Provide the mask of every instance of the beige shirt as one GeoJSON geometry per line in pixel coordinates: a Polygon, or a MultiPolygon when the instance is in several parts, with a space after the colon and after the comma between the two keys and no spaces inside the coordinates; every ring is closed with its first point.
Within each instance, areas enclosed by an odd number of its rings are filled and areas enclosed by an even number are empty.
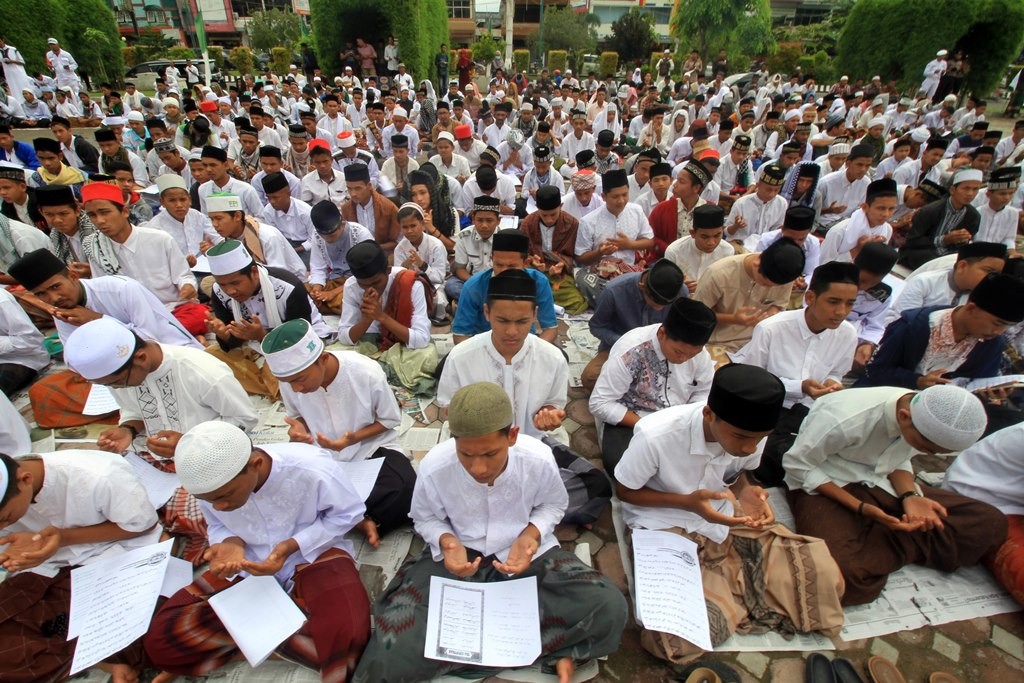
{"type": "MultiPolygon", "coordinates": [[[[741,308],[749,306],[762,310],[774,306],[782,310],[787,309],[792,289],[792,283],[767,287],[757,284],[744,268],[744,260],[749,254],[726,257],[712,264],[700,279],[692,298],[705,304],[718,313],[733,314],[741,308]]],[[[725,346],[727,351],[737,351],[752,338],[754,328],[741,325],[718,323],[708,343],[725,346]]]]}

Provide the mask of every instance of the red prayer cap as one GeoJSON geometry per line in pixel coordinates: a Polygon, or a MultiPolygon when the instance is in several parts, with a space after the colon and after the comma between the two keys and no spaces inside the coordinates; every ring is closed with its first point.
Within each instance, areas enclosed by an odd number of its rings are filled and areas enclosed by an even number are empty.
{"type": "Polygon", "coordinates": [[[325,149],[330,150],[330,145],[326,140],[319,138],[314,138],[309,141],[308,145],[308,149],[324,148],[325,149]]]}
{"type": "Polygon", "coordinates": [[[124,207],[125,201],[122,189],[115,185],[103,182],[92,182],[82,186],[81,190],[82,200],[83,204],[93,200],[107,200],[124,207]]]}
{"type": "Polygon", "coordinates": [[[712,149],[707,149],[699,153],[698,160],[702,160],[710,158],[717,159],[721,158],[720,152],[716,150],[712,149]]]}
{"type": "Polygon", "coordinates": [[[200,111],[208,113],[211,112],[215,112],[219,109],[217,103],[207,100],[203,100],[199,105],[200,111]]]}
{"type": "Polygon", "coordinates": [[[471,126],[466,124],[462,124],[455,127],[455,136],[457,140],[467,139],[471,138],[473,135],[471,126]]]}

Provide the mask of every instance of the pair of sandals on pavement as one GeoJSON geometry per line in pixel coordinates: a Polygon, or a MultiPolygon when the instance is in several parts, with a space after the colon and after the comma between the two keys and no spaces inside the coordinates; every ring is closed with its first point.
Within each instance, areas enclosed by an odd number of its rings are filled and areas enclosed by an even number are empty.
{"type": "MultiPolygon", "coordinates": [[[[849,660],[841,658],[830,660],[822,654],[815,653],[808,656],[804,683],[865,683],[865,679],[859,674],[854,664],[849,660]]],[[[720,662],[707,662],[693,665],[683,670],[676,680],[685,683],[742,683],[739,674],[732,668],[720,662]]],[[[879,656],[873,656],[868,659],[866,667],[869,683],[908,683],[904,677],[890,660],[879,656]]],[[[928,677],[928,683],[960,683],[959,679],[948,673],[937,672],[928,677]]]]}

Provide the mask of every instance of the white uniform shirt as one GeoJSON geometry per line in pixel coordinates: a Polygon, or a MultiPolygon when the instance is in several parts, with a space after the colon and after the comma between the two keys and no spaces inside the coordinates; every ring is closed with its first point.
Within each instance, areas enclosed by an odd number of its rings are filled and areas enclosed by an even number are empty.
{"type": "Polygon", "coordinates": [[[991,504],[1007,515],[1024,515],[1024,459],[1019,457],[1020,444],[1024,442],[1024,423],[1018,423],[993,433],[962,452],[948,469],[942,487],[968,497],[991,504]]]}
{"type": "Polygon", "coordinates": [[[467,158],[456,152],[452,154],[452,161],[451,165],[445,165],[442,160],[440,154],[435,154],[428,160],[437,168],[439,172],[453,178],[468,178],[471,173],[470,163],[467,158]]]}
{"type": "Polygon", "coordinates": [[[429,280],[436,285],[442,285],[447,275],[448,267],[448,253],[442,242],[436,237],[424,233],[419,246],[414,247],[406,237],[402,237],[396,247],[394,254],[394,262],[400,265],[414,252],[418,254],[420,259],[427,265],[425,272],[429,280]]]}
{"type": "Polygon", "coordinates": [[[452,265],[453,272],[458,268],[465,268],[471,275],[491,268],[493,248],[493,235],[485,241],[472,225],[456,233],[454,237],[455,247],[452,265]]]}
{"type": "Polygon", "coordinates": [[[313,563],[324,552],[336,547],[354,557],[354,546],[344,535],[365,517],[365,505],[340,465],[332,460],[324,449],[299,442],[256,446],[269,455],[273,464],[264,484],[250,495],[242,506],[232,511],[218,511],[208,502],[200,501],[199,506],[208,524],[208,536],[211,546],[236,536],[244,542],[245,559],[258,562],[266,558],[278,543],[294,538],[299,550],[289,556],[274,577],[289,591],[297,564],[313,563]]]}
{"type": "Polygon", "coordinates": [[[288,241],[301,241],[303,248],[307,250],[311,248],[312,235],[315,231],[310,215],[311,211],[310,205],[303,201],[292,197],[288,210],[283,212],[275,209],[268,203],[259,217],[262,223],[272,225],[277,228],[288,241]]]}
{"type": "Polygon", "coordinates": [[[349,199],[346,182],[343,174],[336,169],[332,169],[333,177],[330,182],[326,182],[320,178],[318,171],[314,169],[303,177],[300,183],[301,200],[312,206],[324,200],[330,201],[339,207],[349,199]]]}
{"type": "Polygon", "coordinates": [[[310,258],[310,271],[309,284],[324,286],[328,280],[349,276],[352,272],[348,266],[346,257],[348,249],[360,242],[374,240],[373,235],[363,226],[357,223],[345,222],[345,233],[333,242],[328,242],[314,231],[312,242],[310,258]]]}
{"type": "MultiPolygon", "coordinates": [[[[187,284],[197,288],[197,283],[180,248],[169,234],[160,229],[144,227],[133,227],[129,236],[122,244],[110,240],[120,264],[120,274],[139,281],[155,294],[160,301],[171,311],[182,302],[178,291],[187,284]]],[[[99,262],[89,258],[93,274],[100,275],[105,273],[99,262]]]]}
{"type": "MultiPolygon", "coordinates": [[[[18,257],[39,249],[53,250],[49,239],[46,234],[33,225],[29,225],[13,219],[8,219],[12,245],[18,257]]],[[[9,263],[0,262],[0,271],[7,271],[14,259],[9,263]]]]}
{"type": "Polygon", "coordinates": [[[340,438],[347,432],[354,432],[378,421],[387,428],[383,433],[351,445],[340,451],[326,450],[337,461],[360,461],[369,458],[381,447],[397,449],[398,438],[397,429],[401,421],[401,411],[387,381],[387,377],[377,362],[354,352],[330,351],[339,361],[338,374],[326,389],[320,388],[310,393],[296,393],[286,382],[280,384],[282,398],[288,417],[303,418],[312,436],[321,433],[330,438],[340,438]]]}
{"type": "MultiPolygon", "coordinates": [[[[627,203],[619,216],[614,216],[604,207],[585,216],[580,222],[575,249],[576,256],[597,249],[605,240],[617,237],[620,232],[632,240],[653,239],[654,233],[642,209],[635,204],[627,203]]],[[[608,256],[618,258],[630,264],[636,262],[636,251],[631,249],[619,249],[608,256]]]]}
{"type": "MultiPolygon", "coordinates": [[[[805,263],[803,271],[803,276],[808,283],[814,270],[820,264],[821,252],[821,244],[815,236],[811,235],[800,245],[805,255],[805,263]]],[[[765,251],[770,245],[782,238],[782,229],[776,229],[763,234],[758,241],[754,251],[759,252],[765,251]]]]}
{"type": "Polygon", "coordinates": [[[980,226],[978,232],[972,241],[1004,243],[1008,249],[1015,249],[1017,229],[1020,212],[1009,205],[997,212],[991,209],[987,203],[977,209],[980,215],[980,226]]]}
{"type": "Polygon", "coordinates": [[[697,281],[712,264],[722,259],[735,254],[735,248],[731,243],[723,239],[712,253],[708,254],[698,249],[692,236],[686,235],[672,242],[665,251],[664,257],[676,263],[683,272],[686,279],[697,281]]]}
{"type": "Polygon", "coordinates": [[[258,416],[244,389],[224,362],[201,350],[160,344],[163,359],[158,368],[149,374],[140,386],[111,387],[111,392],[121,409],[121,423],[138,420],[145,424],[138,438],[165,430],[183,433],[203,422],[214,420],[230,423],[247,431],[255,427],[258,421],[258,416]]]}
{"type": "Polygon", "coordinates": [[[26,312],[12,295],[5,288],[0,288],[0,364],[15,364],[39,371],[50,363],[49,353],[43,348],[43,336],[34,325],[26,312]]]}
{"type": "MultiPolygon", "coordinates": [[[[267,175],[265,171],[260,170],[250,178],[249,183],[255,192],[260,201],[261,205],[268,205],[268,200],[263,185],[262,180],[267,175]]],[[[280,172],[286,177],[289,187],[289,193],[292,198],[297,199],[301,198],[302,190],[301,180],[288,170],[282,169],[280,172]]]]}
{"type": "Polygon", "coordinates": [[[562,197],[562,209],[579,220],[581,220],[586,216],[604,207],[604,201],[595,190],[589,203],[585,205],[580,202],[574,192],[571,191],[562,197]]]}
{"type": "Polygon", "coordinates": [[[194,209],[189,209],[183,223],[174,218],[167,210],[162,210],[147,223],[143,227],[161,230],[171,236],[175,243],[184,255],[191,255],[196,256],[201,253],[200,244],[204,239],[214,244],[222,243],[223,239],[214,229],[209,217],[194,209]]]}
{"type": "Polygon", "coordinates": [[[729,216],[726,221],[726,227],[730,226],[741,216],[748,224],[733,234],[726,232],[725,239],[732,241],[738,240],[745,241],[752,237],[758,237],[767,232],[780,228],[783,224],[788,206],[788,202],[778,194],[766,203],[761,201],[755,192],[744,196],[735,201],[729,216]]]}
{"type": "MultiPolygon", "coordinates": [[[[634,427],[634,434],[615,471],[615,477],[621,485],[634,490],[647,487],[655,491],[688,494],[700,489],[723,492],[728,488],[726,483],[745,470],[755,469],[760,461],[764,440],[760,442],[752,456],[735,457],[725,452],[719,444],[707,442],[704,435],[703,414],[704,402],[666,408],[641,419],[634,427]]],[[[722,543],[728,535],[729,527],[709,522],[696,513],[676,508],[640,506],[622,502],[623,521],[632,528],[657,529],[680,527],[691,533],[702,534],[717,543],[722,543]]],[[[718,512],[731,516],[734,512],[731,500],[708,500],[718,512]]]]}
{"type": "Polygon", "coordinates": [[[506,561],[512,545],[529,523],[540,531],[540,540],[534,558],[560,545],[553,534],[568,505],[568,496],[550,448],[537,439],[520,433],[515,445],[509,448],[507,467],[491,485],[477,482],[458,461],[454,439],[447,440],[432,448],[421,462],[414,490],[410,515],[417,532],[429,546],[434,560],[439,562],[444,558],[438,543],[443,534],[451,533],[466,547],[488,556],[493,554],[501,561],[506,561]]]}
{"type": "Polygon", "coordinates": [[[703,348],[697,355],[681,364],[668,363],[656,335],[662,324],[654,324],[633,329],[621,336],[611,349],[589,400],[589,406],[593,415],[607,424],[615,425],[621,422],[629,410],[643,417],[666,407],[706,401],[714,372],[714,363],[707,351],[703,348]]]}
{"type": "MultiPolygon", "coordinates": [[[[361,319],[362,315],[360,310],[364,289],[353,279],[349,279],[344,289],[342,311],[338,332],[338,342],[344,345],[355,345],[359,340],[351,340],[350,331],[361,319]]],[[[405,346],[410,349],[425,348],[430,342],[430,323],[427,313],[427,306],[422,287],[415,285],[412,288],[413,311],[409,331],[409,340],[405,346]]],[[[386,287],[380,296],[381,308],[385,307],[396,276],[403,268],[392,267],[386,287]]],[[[363,334],[379,334],[381,330],[381,323],[373,321],[363,334]]]]}
{"type": "Polygon", "coordinates": [[[557,150],[557,154],[575,165],[575,158],[577,153],[587,150],[596,151],[596,138],[585,130],[579,138],[576,137],[575,132],[568,133],[562,141],[560,148],[557,150]]]}
{"type": "Polygon", "coordinates": [[[486,381],[501,385],[512,400],[513,410],[513,425],[519,427],[522,433],[539,438],[546,434],[534,426],[533,417],[542,407],[549,406],[563,409],[567,402],[568,376],[568,363],[556,346],[529,334],[522,347],[509,364],[493,345],[491,330],[475,335],[470,339],[455,346],[448,357],[438,385],[437,404],[441,407],[447,407],[458,389],[472,383],[486,381]]]}
{"type": "Polygon", "coordinates": [[[817,187],[815,197],[815,207],[818,211],[818,223],[824,226],[830,226],[845,218],[849,217],[858,209],[865,200],[867,187],[871,181],[868,175],[852,182],[848,180],[845,171],[838,171],[827,175],[821,179],[817,187]],[[822,214],[820,210],[834,204],[846,206],[845,210],[840,213],[822,214]]]}
{"type": "Polygon", "coordinates": [[[206,200],[209,195],[215,192],[220,193],[228,193],[236,195],[240,199],[245,214],[251,216],[258,216],[263,209],[264,205],[253,186],[243,181],[229,177],[228,182],[222,187],[216,186],[213,180],[209,180],[203,183],[198,189],[200,201],[200,212],[208,214],[206,200]]]}
{"type": "Polygon", "coordinates": [[[60,529],[86,527],[111,521],[128,532],[146,532],[138,537],[110,542],[74,544],[60,547],[50,559],[27,572],[53,578],[61,568],[82,565],[118,555],[130,550],[157,543],[162,532],[157,516],[146,492],[131,466],[121,455],[93,450],[78,449],[41,454],[45,474],[42,487],[22,518],[6,528],[5,532],[38,532],[52,525],[60,529]]]}
{"type": "Polygon", "coordinates": [[[260,222],[259,226],[258,235],[263,250],[267,265],[282,268],[291,272],[302,282],[307,282],[307,270],[301,259],[287,240],[275,226],[260,222]]]}
{"type": "MultiPolygon", "coordinates": [[[[917,159],[904,164],[897,168],[893,174],[893,178],[899,185],[907,185],[915,188],[919,186],[921,178],[921,160],[917,159]]],[[[930,168],[923,179],[928,179],[938,184],[942,184],[942,170],[938,164],[930,168]]]]}
{"type": "Polygon", "coordinates": [[[804,421],[794,444],[784,456],[783,463],[786,473],[786,484],[790,490],[800,489],[813,495],[822,484],[832,482],[841,488],[854,482],[881,488],[891,495],[897,495],[887,477],[894,471],[914,472],[911,460],[916,451],[902,438],[895,408],[900,397],[912,392],[904,388],[888,387],[847,389],[818,398],[804,421]]]}
{"type": "Polygon", "coordinates": [[[830,379],[839,382],[850,371],[857,342],[857,332],[853,325],[845,321],[836,329],[826,329],[819,333],[812,332],[806,321],[806,308],[781,312],[762,321],[755,326],[752,338],[740,351],[732,355],[732,361],[762,367],[775,375],[783,382],[786,390],[785,409],[799,402],[810,408],[815,401],[802,391],[802,382],[807,378],[822,383],[830,379]]]}
{"type": "Polygon", "coordinates": [[[886,325],[899,318],[904,311],[919,308],[935,306],[955,306],[962,303],[970,293],[956,291],[953,286],[952,269],[940,269],[915,274],[906,280],[903,287],[892,303],[885,319],[886,325]]]}
{"type": "Polygon", "coordinates": [[[491,193],[486,193],[481,190],[477,181],[475,175],[468,178],[462,188],[462,206],[472,207],[476,197],[486,195],[498,198],[502,206],[514,208],[516,200],[516,179],[499,171],[497,175],[497,184],[495,190],[491,193]]]}

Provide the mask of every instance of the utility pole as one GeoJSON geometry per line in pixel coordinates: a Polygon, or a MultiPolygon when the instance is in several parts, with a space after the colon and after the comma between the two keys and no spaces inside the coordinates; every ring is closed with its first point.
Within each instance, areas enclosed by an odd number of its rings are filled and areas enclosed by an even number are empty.
{"type": "Polygon", "coordinates": [[[545,65],[545,58],[543,38],[543,20],[545,7],[544,0],[540,0],[540,10],[538,32],[538,45],[539,51],[538,62],[542,70],[545,65]]]}
{"type": "Polygon", "coordinates": [[[513,27],[515,3],[514,0],[503,0],[505,7],[505,17],[504,21],[506,46],[505,51],[505,60],[506,70],[513,68],[513,60],[512,56],[513,46],[513,27]]]}

